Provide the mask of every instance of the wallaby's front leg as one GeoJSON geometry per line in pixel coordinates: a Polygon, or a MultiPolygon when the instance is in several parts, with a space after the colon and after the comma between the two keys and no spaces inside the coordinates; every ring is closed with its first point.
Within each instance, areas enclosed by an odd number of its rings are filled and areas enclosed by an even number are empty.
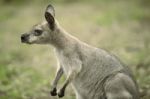
{"type": "Polygon", "coordinates": [[[58,82],[61,77],[63,73],[63,70],[61,66],[60,66],[57,71],[56,74],[55,78],[52,84],[52,88],[50,92],[50,93],[52,96],[56,96],[57,94],[57,86],[58,82]]]}
{"type": "Polygon", "coordinates": [[[58,92],[58,95],[60,98],[64,96],[66,87],[67,87],[70,82],[74,79],[77,74],[78,73],[74,70],[73,70],[69,72],[69,74],[66,79],[63,85],[58,92]]]}

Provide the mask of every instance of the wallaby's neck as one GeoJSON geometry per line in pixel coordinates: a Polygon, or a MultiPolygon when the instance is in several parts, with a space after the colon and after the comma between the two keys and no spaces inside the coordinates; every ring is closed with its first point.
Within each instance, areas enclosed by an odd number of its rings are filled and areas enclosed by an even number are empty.
{"type": "Polygon", "coordinates": [[[52,36],[53,36],[51,40],[51,43],[56,49],[61,50],[59,49],[64,49],[70,47],[70,45],[72,45],[76,43],[78,41],[77,38],[74,37],[69,34],[61,27],[57,21],[56,22],[56,28],[52,36]]]}

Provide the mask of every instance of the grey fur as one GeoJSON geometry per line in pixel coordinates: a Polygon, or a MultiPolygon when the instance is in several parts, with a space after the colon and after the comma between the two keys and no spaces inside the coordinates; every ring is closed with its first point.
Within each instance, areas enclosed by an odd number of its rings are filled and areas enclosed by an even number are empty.
{"type": "Polygon", "coordinates": [[[51,95],[56,95],[58,94],[59,97],[63,97],[65,92],[66,87],[71,83],[73,87],[76,94],[77,99],[139,99],[139,94],[137,85],[129,69],[120,62],[116,57],[105,51],[101,49],[93,47],[81,41],[74,37],[69,34],[62,28],[54,17],[55,13],[54,14],[54,9],[51,5],[47,7],[46,12],[47,13],[46,17],[45,17],[47,21],[44,21],[43,23],[36,26],[29,32],[21,36],[22,42],[32,44],[50,44],[54,46],[56,55],[57,55],[58,61],[58,67],[55,79],[52,85],[51,95]],[[60,78],[63,73],[65,73],[66,77],[66,79],[64,83],[58,92],[56,92],[56,90],[57,84],[60,78]],[[42,30],[42,34],[38,36],[34,36],[35,30],[36,29],[40,29],[42,30]],[[51,25],[55,25],[52,28],[51,25]],[[52,17],[53,18],[48,18],[48,17],[52,17]],[[28,35],[29,36],[24,36],[24,35],[28,35]]]}

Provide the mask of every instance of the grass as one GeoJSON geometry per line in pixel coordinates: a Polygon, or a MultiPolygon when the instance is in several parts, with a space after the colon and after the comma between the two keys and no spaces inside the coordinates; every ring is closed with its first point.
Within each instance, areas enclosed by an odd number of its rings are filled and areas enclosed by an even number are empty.
{"type": "MultiPolygon", "coordinates": [[[[95,0],[89,3],[85,0],[81,2],[79,1],[75,3],[74,1],[67,3],[66,4],[67,0],[62,1],[61,3],[54,3],[56,10],[56,17],[59,21],[62,26],[71,34],[75,36],[85,42],[91,45],[101,48],[105,49],[113,53],[119,57],[132,69],[142,91],[147,93],[143,99],[149,99],[150,95],[150,56],[149,58],[150,50],[150,45],[149,22],[150,16],[149,11],[147,6],[141,5],[140,0],[136,1],[132,0],[117,0],[117,3],[110,0],[100,0],[102,1],[95,0]],[[73,27],[70,23],[74,23],[73,27]]],[[[43,12],[48,1],[40,2],[35,1],[35,3],[16,4],[14,3],[8,5],[6,4],[0,6],[1,11],[0,14],[0,98],[3,99],[59,99],[56,97],[51,97],[49,94],[50,87],[50,83],[53,80],[56,68],[56,61],[55,56],[53,52],[53,48],[49,46],[34,45],[30,46],[29,45],[21,44],[20,39],[20,35],[25,32],[29,30],[34,24],[41,22],[44,18],[43,12]]],[[[67,90],[66,95],[63,99],[75,99],[75,95],[70,85],[67,90]]],[[[59,85],[60,87],[65,78],[63,78],[59,85]]]]}

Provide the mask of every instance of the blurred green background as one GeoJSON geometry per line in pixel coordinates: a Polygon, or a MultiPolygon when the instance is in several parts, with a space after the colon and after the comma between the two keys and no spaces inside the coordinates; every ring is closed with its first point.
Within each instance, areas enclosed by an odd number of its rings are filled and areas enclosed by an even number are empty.
{"type": "MultiPolygon", "coordinates": [[[[48,45],[44,46],[40,45],[31,45],[21,44],[20,39],[20,35],[25,32],[29,30],[34,24],[41,22],[44,18],[44,11],[46,7],[49,3],[54,4],[56,12],[56,17],[61,25],[71,34],[75,36],[81,40],[91,45],[108,50],[116,55],[126,64],[131,68],[136,78],[139,85],[140,89],[145,96],[141,99],[150,99],[150,0],[0,0],[0,99],[59,99],[56,97],[51,97],[49,93],[50,87],[50,82],[53,80],[56,69],[56,59],[52,47],[48,45]]],[[[70,85],[67,89],[66,96],[62,99],[75,99],[74,93],[70,85]]],[[[64,76],[59,85],[61,87],[63,81],[65,77],[64,76]]]]}

